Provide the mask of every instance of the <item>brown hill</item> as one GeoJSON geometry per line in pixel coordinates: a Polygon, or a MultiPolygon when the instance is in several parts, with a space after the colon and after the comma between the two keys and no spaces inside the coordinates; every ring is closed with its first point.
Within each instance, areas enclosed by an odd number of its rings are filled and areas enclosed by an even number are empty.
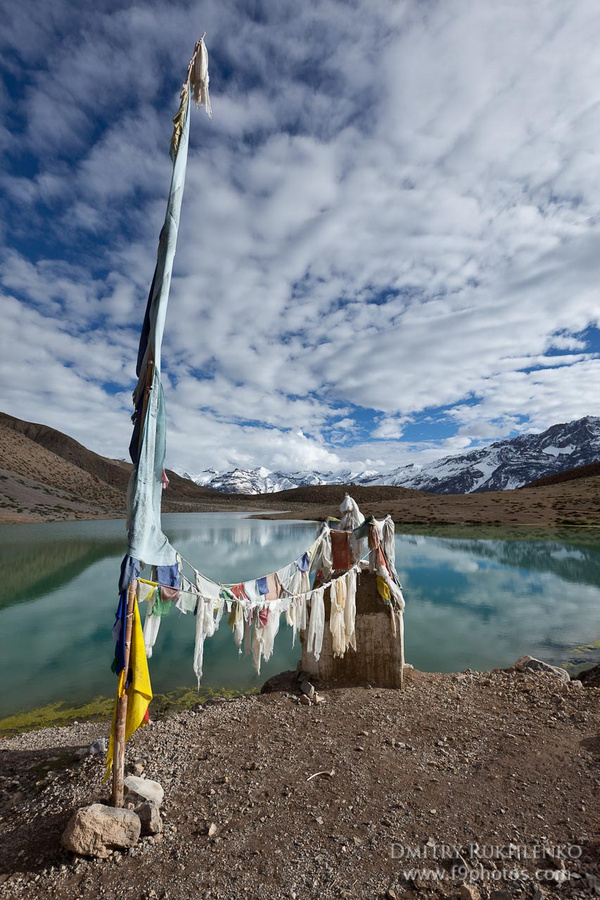
{"type": "Polygon", "coordinates": [[[323,504],[341,503],[346,493],[350,494],[358,504],[366,507],[375,502],[387,502],[391,500],[404,499],[422,496],[422,492],[395,486],[384,486],[380,485],[368,486],[362,486],[354,484],[344,485],[326,485],[305,486],[266,495],[254,495],[262,502],[282,501],[286,503],[323,504]]]}
{"type": "Polygon", "coordinates": [[[118,489],[126,490],[129,479],[131,467],[124,463],[107,459],[89,450],[74,439],[48,426],[24,421],[0,412],[0,428],[11,430],[23,435],[34,443],[93,476],[97,476],[100,480],[118,489]]]}
{"type": "Polygon", "coordinates": [[[360,488],[352,486],[315,486],[258,498],[262,507],[269,508],[269,496],[285,503],[293,517],[299,519],[321,519],[327,516],[339,516],[339,506],[346,490],[357,500],[363,512],[380,518],[389,513],[396,523],[407,525],[461,525],[530,526],[543,527],[572,526],[600,527],[600,475],[576,479],[546,486],[473,494],[439,494],[381,486],[360,488]]]}
{"type": "MultiPolygon", "coordinates": [[[[8,522],[107,517],[123,518],[126,511],[126,491],[132,467],[130,463],[107,459],[88,449],[72,438],[48,426],[27,422],[0,412],[0,521],[8,522]]],[[[167,512],[185,512],[248,507],[248,498],[231,497],[193,483],[169,471],[170,485],[163,498],[163,509],[167,512]]]]}
{"type": "Polygon", "coordinates": [[[125,504],[124,490],[119,490],[41,446],[20,432],[10,428],[0,427],[0,521],[49,520],[71,518],[94,518],[100,516],[119,517],[124,514],[125,504]]]}
{"type": "Polygon", "coordinates": [[[567,482],[572,480],[591,477],[600,475],[600,461],[566,470],[562,472],[540,478],[533,481],[523,486],[520,490],[533,487],[541,487],[555,485],[567,482]]]}

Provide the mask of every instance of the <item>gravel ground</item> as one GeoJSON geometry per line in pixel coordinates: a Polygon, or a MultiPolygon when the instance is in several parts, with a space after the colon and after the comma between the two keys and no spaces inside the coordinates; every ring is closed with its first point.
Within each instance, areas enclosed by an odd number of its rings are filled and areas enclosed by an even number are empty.
{"type": "Polygon", "coordinates": [[[44,898],[134,898],[174,900],[193,898],[323,898],[478,897],[469,887],[470,880],[484,898],[586,898],[600,894],[599,780],[600,741],[599,688],[562,683],[552,675],[536,673],[425,674],[409,670],[404,691],[318,686],[327,702],[311,707],[298,704],[293,682],[283,680],[276,692],[205,705],[150,724],[128,743],[127,760],[165,788],[164,832],[104,861],[76,858],[60,848],[60,835],[75,808],[109,796],[100,756],[75,759],[75,750],[108,733],[108,724],[83,724],[28,733],[0,742],[0,896],[5,900],[44,898]],[[567,859],[522,858],[557,848],[567,859]],[[515,848],[511,859],[499,858],[511,841],[515,848]],[[407,859],[408,851],[428,858],[407,859]]]}

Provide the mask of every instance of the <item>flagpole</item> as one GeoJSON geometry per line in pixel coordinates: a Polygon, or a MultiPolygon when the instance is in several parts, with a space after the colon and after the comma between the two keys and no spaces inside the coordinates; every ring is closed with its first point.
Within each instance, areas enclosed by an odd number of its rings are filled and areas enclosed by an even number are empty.
{"type": "MultiPolygon", "coordinates": [[[[196,43],[181,92],[179,109],[173,119],[174,127],[170,150],[173,168],[165,221],[159,240],[156,266],[149,294],[140,340],[136,370],[138,381],[134,394],[134,435],[130,444],[130,453],[134,466],[128,498],[128,543],[122,572],[131,571],[131,566],[155,565],[170,567],[176,565],[176,554],[162,530],[160,519],[162,484],[160,474],[164,466],[166,447],[166,419],[160,374],[161,349],[179,222],[187,161],[189,134],[189,113],[191,100],[212,116],[209,94],[208,57],[203,35],[196,43]]],[[[124,661],[124,672],[121,672],[107,761],[113,768],[112,801],[116,808],[123,807],[124,791],[124,761],[128,711],[130,720],[134,714],[136,721],[130,734],[142,723],[138,718],[140,698],[147,699],[145,712],[152,697],[146,658],[141,678],[146,690],[136,690],[134,673],[129,697],[125,688],[131,660],[133,621],[135,615],[136,639],[134,669],[138,666],[139,634],[139,617],[136,605],[137,579],[128,585],[120,584],[120,593],[127,589],[124,661]]]]}
{"type": "MultiPolygon", "coordinates": [[[[122,695],[117,700],[116,722],[115,729],[115,744],[113,764],[112,804],[116,808],[122,808],[124,799],[124,773],[125,751],[126,718],[127,714],[128,696],[124,688],[122,695]]],[[[129,669],[134,608],[137,589],[137,579],[128,586],[125,633],[124,677],[126,683],[129,669]]]]}

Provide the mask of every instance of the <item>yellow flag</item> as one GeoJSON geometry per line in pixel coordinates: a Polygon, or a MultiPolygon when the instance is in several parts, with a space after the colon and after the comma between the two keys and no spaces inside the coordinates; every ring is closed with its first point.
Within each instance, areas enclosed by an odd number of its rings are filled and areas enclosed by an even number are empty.
{"type": "Polygon", "coordinates": [[[389,586],[385,580],[382,576],[378,575],[377,578],[377,588],[380,595],[384,601],[389,602],[391,598],[391,592],[389,586]]]}
{"type": "MultiPolygon", "coordinates": [[[[132,674],[131,681],[126,690],[128,697],[125,734],[126,742],[144,722],[148,706],[152,698],[152,692],[137,599],[134,598],[130,657],[129,664],[132,674]]],[[[105,780],[109,777],[113,761],[114,747],[118,701],[125,691],[127,673],[124,668],[120,674],[107,755],[105,780]]]]}

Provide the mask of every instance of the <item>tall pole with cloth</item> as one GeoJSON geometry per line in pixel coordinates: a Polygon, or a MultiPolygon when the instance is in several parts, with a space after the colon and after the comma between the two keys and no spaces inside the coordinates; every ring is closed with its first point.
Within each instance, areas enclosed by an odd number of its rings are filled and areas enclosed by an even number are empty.
{"type": "Polygon", "coordinates": [[[179,576],[176,552],[162,531],[161,520],[161,504],[166,446],[166,417],[161,375],[161,352],[179,224],[187,164],[191,100],[212,114],[209,95],[208,55],[203,36],[195,45],[181,92],[179,109],[173,119],[174,127],[170,149],[173,167],[165,220],[160,235],[156,265],[149,293],[139,345],[136,369],[138,380],[133,394],[134,426],[129,451],[134,466],[128,490],[127,552],[122,562],[119,584],[119,602],[113,634],[116,644],[114,668],[119,678],[107,758],[106,778],[113,769],[112,803],[116,807],[123,807],[125,743],[137,728],[145,722],[152,694],[136,595],[138,578],[144,565],[155,568],[159,585],[177,588],[179,576]]]}

